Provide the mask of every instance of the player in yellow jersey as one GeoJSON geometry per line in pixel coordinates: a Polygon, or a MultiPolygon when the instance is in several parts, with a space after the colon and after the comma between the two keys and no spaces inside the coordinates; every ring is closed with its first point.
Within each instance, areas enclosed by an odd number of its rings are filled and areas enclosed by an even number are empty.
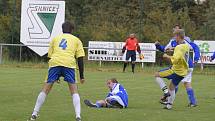
{"type": "Polygon", "coordinates": [[[46,97],[51,90],[53,85],[60,77],[64,77],[64,81],[68,82],[69,89],[72,96],[73,104],[75,109],[76,117],[76,121],[81,121],[81,119],[80,112],[81,114],[80,99],[76,83],[75,77],[76,59],[78,62],[78,64],[80,76],[80,82],[84,84],[84,76],[83,71],[84,73],[84,67],[83,58],[85,55],[82,43],[79,39],[71,34],[74,28],[74,25],[69,22],[65,22],[62,26],[63,34],[61,34],[53,39],[50,43],[48,54],[49,59],[50,57],[49,64],[48,76],[47,80],[44,85],[41,92],[39,94],[32,114],[29,120],[33,121],[34,119],[35,121],[38,116],[38,114],[40,109],[46,98],[46,97]]]}
{"type": "Polygon", "coordinates": [[[159,84],[163,90],[164,92],[164,96],[166,96],[168,97],[168,101],[166,107],[164,108],[169,109],[173,108],[172,107],[173,102],[175,98],[175,88],[186,75],[187,75],[188,71],[189,47],[190,46],[186,44],[185,45],[183,40],[184,38],[184,31],[177,31],[175,35],[177,41],[179,45],[175,47],[173,56],[170,56],[166,54],[163,55],[164,58],[168,60],[172,63],[172,66],[169,68],[167,68],[155,73],[156,80],[159,84]],[[162,78],[166,78],[170,80],[171,80],[169,87],[169,91],[165,84],[162,78]]]}

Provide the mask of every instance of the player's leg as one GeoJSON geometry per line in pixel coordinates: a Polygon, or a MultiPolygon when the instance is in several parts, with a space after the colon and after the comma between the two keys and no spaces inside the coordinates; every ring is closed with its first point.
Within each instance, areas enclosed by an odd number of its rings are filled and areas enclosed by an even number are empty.
{"type": "Polygon", "coordinates": [[[132,51],[131,56],[132,69],[133,74],[134,72],[135,67],[136,55],[136,51],[132,51]]]}
{"type": "Polygon", "coordinates": [[[171,80],[169,87],[169,91],[170,95],[171,96],[167,97],[168,102],[167,100],[167,104],[165,108],[167,109],[171,109],[172,107],[172,105],[175,99],[175,86],[172,82],[171,80]]]}
{"type": "Polygon", "coordinates": [[[41,107],[45,101],[46,98],[49,92],[50,92],[55,81],[58,80],[60,75],[59,76],[60,68],[56,67],[53,67],[49,69],[48,72],[47,82],[44,83],[42,90],[39,94],[37,98],[36,103],[34,107],[34,109],[31,117],[30,120],[35,120],[37,117],[41,107]]]}
{"type": "Polygon", "coordinates": [[[193,107],[197,106],[196,97],[195,99],[194,91],[191,85],[192,77],[192,75],[193,69],[189,69],[188,75],[181,81],[183,82],[186,89],[186,90],[188,97],[189,101],[189,105],[187,105],[193,107]]]}
{"type": "Polygon", "coordinates": [[[68,82],[69,89],[72,97],[73,105],[75,110],[76,118],[81,118],[80,113],[81,115],[81,108],[80,101],[80,97],[78,93],[77,85],[75,84],[71,84],[73,83],[68,82]]]}
{"type": "Polygon", "coordinates": [[[172,105],[175,99],[175,87],[178,86],[178,85],[180,82],[184,77],[178,75],[174,73],[170,75],[169,74],[168,79],[171,79],[171,82],[169,86],[169,90],[170,96],[166,99],[168,99],[167,104],[165,108],[167,109],[171,109],[172,107],[172,105]]]}
{"type": "Polygon", "coordinates": [[[81,108],[80,101],[80,97],[78,93],[78,90],[75,78],[75,70],[71,68],[68,68],[64,67],[63,72],[64,79],[67,83],[68,81],[68,84],[71,96],[72,96],[72,100],[73,104],[75,110],[76,118],[77,121],[81,121],[81,108]]]}
{"type": "Polygon", "coordinates": [[[157,84],[158,84],[160,88],[163,92],[164,94],[162,95],[164,95],[161,99],[161,101],[165,101],[166,99],[170,94],[169,94],[167,86],[163,79],[164,78],[165,78],[172,74],[172,70],[171,72],[170,68],[166,68],[161,70],[160,71],[155,73],[155,77],[156,79],[155,80],[157,84]]]}
{"type": "Polygon", "coordinates": [[[106,107],[106,103],[105,100],[99,100],[95,102],[97,103],[93,103],[89,100],[84,100],[84,102],[87,106],[97,108],[106,107]]]}
{"type": "Polygon", "coordinates": [[[108,108],[123,108],[123,107],[118,101],[115,97],[114,99],[114,96],[110,96],[112,97],[107,97],[105,100],[107,109],[108,108]]]}
{"type": "Polygon", "coordinates": [[[45,101],[46,97],[51,90],[53,85],[53,83],[45,83],[42,90],[39,94],[37,98],[35,106],[33,111],[32,116],[37,116],[39,112],[41,107],[45,101]]]}
{"type": "Polygon", "coordinates": [[[127,51],[126,53],[126,57],[123,68],[123,72],[125,72],[125,70],[129,61],[130,55],[131,57],[130,51],[127,51]]]}

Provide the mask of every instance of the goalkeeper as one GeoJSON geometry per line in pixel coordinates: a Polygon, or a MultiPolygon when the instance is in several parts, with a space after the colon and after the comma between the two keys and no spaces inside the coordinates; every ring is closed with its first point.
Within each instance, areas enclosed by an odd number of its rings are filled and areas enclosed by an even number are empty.
{"type": "Polygon", "coordinates": [[[126,41],[125,45],[123,46],[122,53],[126,53],[125,52],[127,49],[126,55],[126,59],[124,63],[123,72],[125,72],[125,70],[129,61],[129,60],[131,57],[132,69],[133,74],[134,72],[136,57],[136,50],[139,54],[140,59],[143,59],[143,55],[141,53],[140,47],[138,41],[138,40],[133,32],[132,34],[130,34],[126,41]]]}
{"type": "Polygon", "coordinates": [[[114,78],[107,80],[107,84],[106,84],[110,91],[104,100],[98,100],[95,104],[88,100],[84,100],[84,102],[87,106],[91,107],[100,108],[126,108],[128,105],[128,96],[126,91],[123,86],[119,84],[117,80],[114,78]]]}

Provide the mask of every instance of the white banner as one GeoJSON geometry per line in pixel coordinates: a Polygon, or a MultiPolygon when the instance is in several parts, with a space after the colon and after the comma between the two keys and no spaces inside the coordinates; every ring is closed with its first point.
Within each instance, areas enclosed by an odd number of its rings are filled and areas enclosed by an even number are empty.
{"type": "Polygon", "coordinates": [[[215,64],[215,60],[214,59],[211,63],[210,61],[211,55],[212,57],[214,50],[215,52],[215,41],[209,41],[195,40],[194,43],[195,43],[199,46],[201,53],[201,58],[198,63],[213,64],[215,64]]]}
{"type": "Polygon", "coordinates": [[[21,24],[20,42],[21,42],[25,45],[33,45],[28,47],[41,56],[45,55],[48,51],[48,47],[50,40],[62,32],[61,26],[64,21],[65,17],[65,2],[63,1],[44,1],[26,0],[22,0],[21,24]],[[46,47],[33,47],[35,46],[48,46],[46,47]]]}
{"type": "MultiPolygon", "coordinates": [[[[125,43],[123,42],[109,42],[93,41],[89,41],[89,43],[88,48],[89,46],[88,53],[88,60],[106,61],[125,61],[125,59],[126,51],[123,55],[122,53],[122,49],[125,43]]],[[[156,48],[154,44],[155,43],[139,43],[141,49],[143,54],[144,54],[144,59],[142,60],[139,59],[139,55],[137,52],[137,58],[136,62],[155,62],[156,52],[156,48]]]]}

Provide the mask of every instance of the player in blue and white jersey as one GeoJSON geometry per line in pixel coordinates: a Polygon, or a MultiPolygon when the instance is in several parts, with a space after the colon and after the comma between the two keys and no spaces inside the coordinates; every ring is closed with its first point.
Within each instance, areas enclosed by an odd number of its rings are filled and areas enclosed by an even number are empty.
{"type": "MultiPolygon", "coordinates": [[[[193,107],[197,106],[196,97],[195,99],[194,91],[191,85],[192,75],[193,70],[194,66],[194,63],[198,62],[198,61],[200,57],[200,52],[199,48],[195,43],[190,40],[190,38],[185,36],[184,39],[184,43],[188,44],[190,48],[190,49],[194,51],[194,62],[191,56],[190,57],[188,62],[189,66],[188,74],[185,77],[182,81],[182,82],[186,88],[187,93],[189,101],[189,105],[187,106],[193,107]]],[[[166,46],[160,45],[159,42],[156,42],[155,44],[157,49],[161,51],[162,52],[172,51],[178,44],[175,38],[176,37],[173,37],[166,46]]],[[[166,90],[168,90],[166,85],[160,86],[162,85],[158,82],[157,82],[162,90],[164,91],[162,92],[169,92],[166,90]]],[[[164,93],[163,99],[162,97],[161,99],[161,103],[163,103],[169,95],[168,93],[164,93]]],[[[176,25],[174,29],[174,31],[175,31],[181,28],[180,27],[179,25],[176,25]]],[[[176,91],[177,93],[177,88],[176,91]]]]}
{"type": "Polygon", "coordinates": [[[122,85],[118,83],[118,81],[114,78],[107,80],[107,87],[108,87],[110,91],[104,100],[100,100],[96,101],[96,103],[95,104],[88,100],[84,100],[84,102],[87,106],[91,107],[100,108],[127,108],[128,104],[128,95],[126,91],[122,85]]]}

